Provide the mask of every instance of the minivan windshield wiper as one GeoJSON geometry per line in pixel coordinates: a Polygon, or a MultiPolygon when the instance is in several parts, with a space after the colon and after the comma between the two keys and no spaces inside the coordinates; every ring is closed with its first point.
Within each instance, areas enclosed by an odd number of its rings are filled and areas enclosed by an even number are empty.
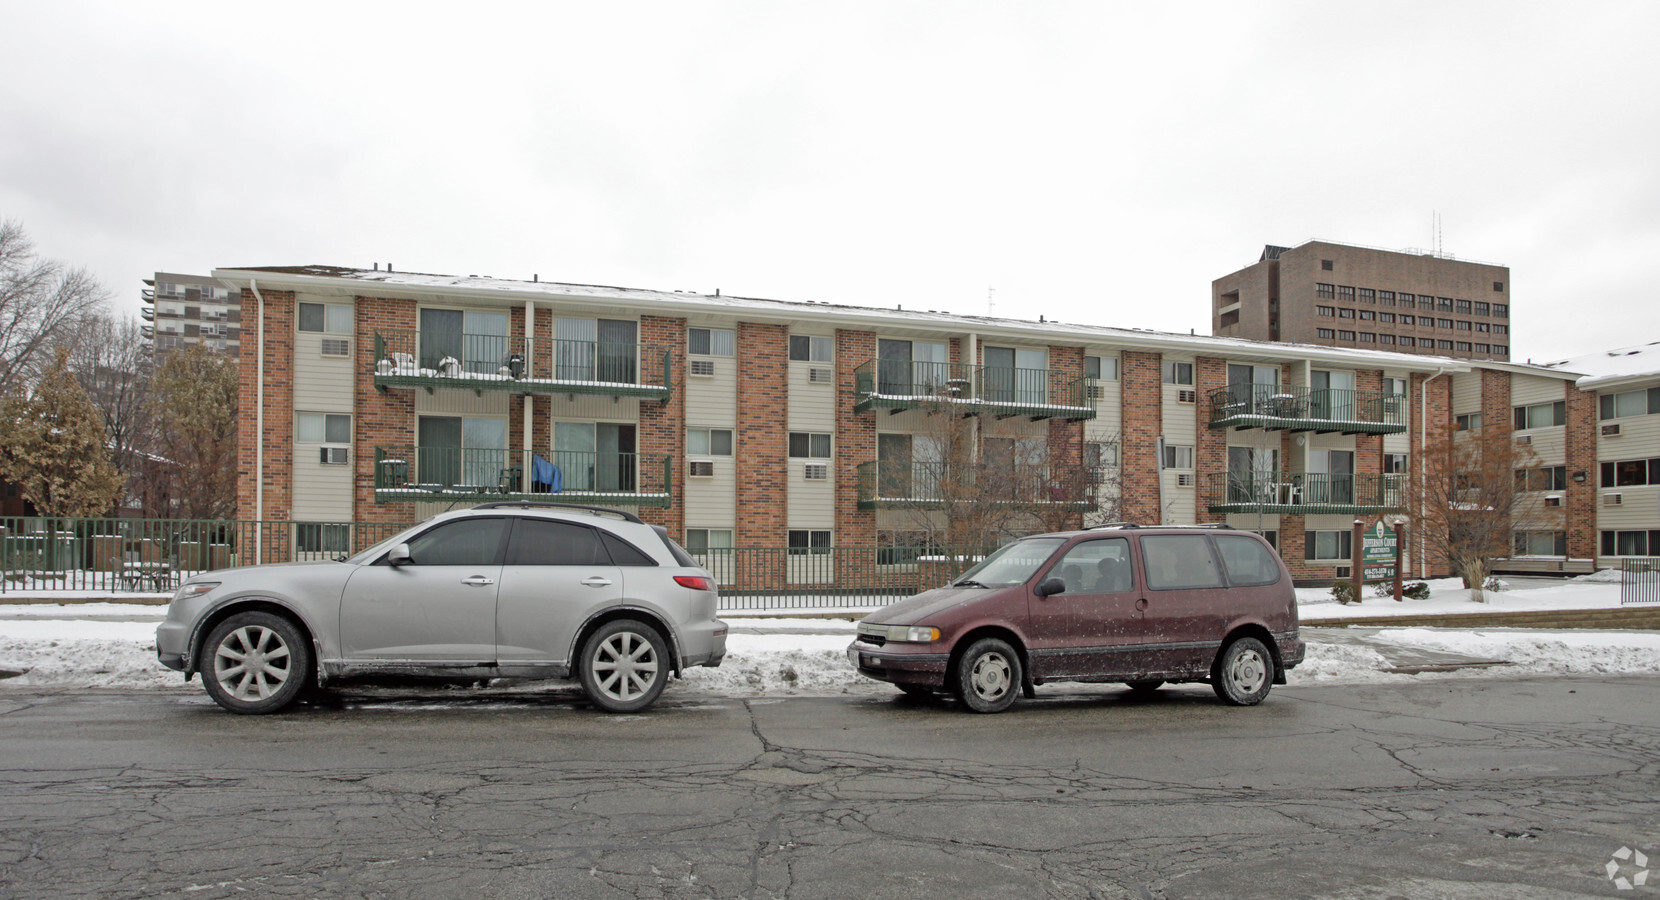
{"type": "Polygon", "coordinates": [[[972,587],[985,588],[986,585],[974,580],[963,580],[953,583],[953,586],[957,586],[972,587]]]}

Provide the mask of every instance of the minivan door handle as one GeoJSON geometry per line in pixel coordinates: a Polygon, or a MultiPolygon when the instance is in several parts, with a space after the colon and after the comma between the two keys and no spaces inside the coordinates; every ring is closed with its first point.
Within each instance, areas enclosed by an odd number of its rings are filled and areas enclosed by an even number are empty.
{"type": "Polygon", "coordinates": [[[470,586],[485,586],[495,584],[495,580],[481,575],[475,575],[462,579],[461,583],[470,586]]]}
{"type": "Polygon", "coordinates": [[[601,576],[592,576],[583,580],[579,583],[592,587],[603,587],[611,585],[612,581],[601,576]]]}

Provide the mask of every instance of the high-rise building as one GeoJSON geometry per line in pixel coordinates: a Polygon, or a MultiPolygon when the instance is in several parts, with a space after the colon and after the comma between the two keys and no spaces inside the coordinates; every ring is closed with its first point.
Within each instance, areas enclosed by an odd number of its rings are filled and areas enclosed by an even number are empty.
{"type": "Polygon", "coordinates": [[[143,327],[144,334],[153,339],[153,350],[157,356],[186,345],[201,343],[233,357],[239,356],[240,330],[240,296],[210,277],[157,272],[153,279],[144,279],[146,287],[140,294],[145,305],[139,313],[146,323],[143,327]]]}
{"type": "Polygon", "coordinates": [[[1212,281],[1212,335],[1496,361],[1510,360],[1512,314],[1508,266],[1454,259],[1428,251],[1394,251],[1323,241],[1310,241],[1295,247],[1266,246],[1257,263],[1212,281]]]}

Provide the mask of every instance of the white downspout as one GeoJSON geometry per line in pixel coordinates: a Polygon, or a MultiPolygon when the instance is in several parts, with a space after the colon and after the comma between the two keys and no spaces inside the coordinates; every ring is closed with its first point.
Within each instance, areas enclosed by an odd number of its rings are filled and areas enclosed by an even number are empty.
{"type": "Polygon", "coordinates": [[[1419,517],[1413,526],[1418,536],[1419,550],[1418,557],[1419,579],[1427,578],[1426,539],[1424,533],[1422,512],[1425,506],[1426,486],[1424,482],[1425,476],[1425,458],[1427,447],[1427,387],[1429,382],[1447,373],[1444,368],[1438,368],[1435,374],[1424,379],[1420,386],[1420,403],[1418,415],[1420,426],[1420,440],[1418,458],[1420,493],[1419,517]]]}
{"type": "MultiPolygon", "coordinates": [[[[532,419],[534,406],[532,394],[526,393],[522,399],[522,439],[519,464],[522,468],[520,489],[528,494],[532,469],[532,458],[522,454],[535,450],[532,444],[533,436],[532,419]]],[[[533,350],[535,325],[535,302],[527,299],[525,303],[525,355],[524,368],[525,377],[534,378],[534,354],[533,350]]]]}
{"type": "Polygon", "coordinates": [[[264,492],[263,467],[264,451],[264,420],[265,350],[263,338],[263,324],[266,310],[264,300],[257,287],[257,279],[250,278],[250,290],[256,298],[258,319],[256,323],[256,400],[255,471],[256,479],[255,502],[254,565],[263,564],[262,539],[264,512],[263,500],[264,492]]]}

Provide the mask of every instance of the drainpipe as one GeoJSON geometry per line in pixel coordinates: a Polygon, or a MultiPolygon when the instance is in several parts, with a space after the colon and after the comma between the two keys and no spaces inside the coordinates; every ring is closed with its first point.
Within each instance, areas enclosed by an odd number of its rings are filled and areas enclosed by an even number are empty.
{"type": "MultiPolygon", "coordinates": [[[[532,468],[532,458],[522,455],[533,450],[532,437],[533,396],[527,392],[522,399],[522,439],[519,463],[521,467],[521,482],[520,489],[528,493],[532,468]]],[[[525,377],[534,377],[534,354],[533,350],[535,325],[535,302],[527,299],[525,305],[525,316],[524,371],[525,377]]]]}
{"type": "Polygon", "coordinates": [[[264,514],[263,499],[264,492],[263,471],[264,449],[264,428],[265,348],[263,338],[263,324],[266,312],[265,303],[257,285],[257,279],[250,278],[250,291],[255,296],[258,307],[256,329],[257,360],[256,367],[256,398],[255,473],[256,479],[255,502],[254,565],[263,563],[262,538],[264,514]]]}
{"type": "Polygon", "coordinates": [[[1427,387],[1429,382],[1447,373],[1444,368],[1438,368],[1434,374],[1424,379],[1420,386],[1420,403],[1418,416],[1420,424],[1420,441],[1418,457],[1420,485],[1419,508],[1420,516],[1414,529],[1417,533],[1419,546],[1418,560],[1419,578],[1427,580],[1426,536],[1422,518],[1422,512],[1425,506],[1426,488],[1424,481],[1425,475],[1425,452],[1427,445],[1427,387]]]}

